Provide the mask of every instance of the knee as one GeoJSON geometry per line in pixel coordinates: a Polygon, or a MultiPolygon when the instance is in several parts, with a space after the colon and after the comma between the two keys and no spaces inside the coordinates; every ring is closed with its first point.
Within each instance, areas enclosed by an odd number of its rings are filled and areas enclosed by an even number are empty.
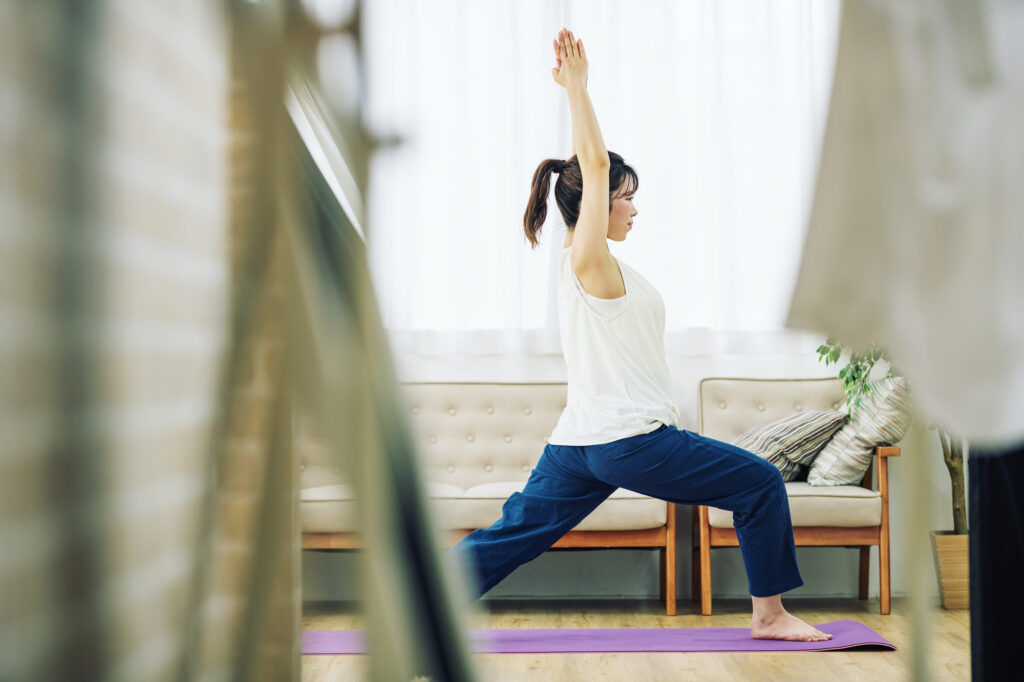
{"type": "Polygon", "coordinates": [[[785,482],[782,474],[778,467],[764,459],[759,458],[760,462],[761,478],[761,483],[760,488],[767,493],[786,495],[785,482]]]}
{"type": "Polygon", "coordinates": [[[757,485],[748,489],[748,493],[739,509],[734,510],[734,524],[738,527],[742,527],[754,517],[773,514],[775,510],[788,503],[787,494],[783,477],[779,469],[769,462],[762,460],[762,464],[759,468],[757,485]]]}

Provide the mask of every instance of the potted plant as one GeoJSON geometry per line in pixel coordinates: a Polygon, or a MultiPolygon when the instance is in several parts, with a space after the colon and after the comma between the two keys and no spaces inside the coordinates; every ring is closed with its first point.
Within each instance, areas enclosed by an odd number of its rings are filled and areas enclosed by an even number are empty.
{"type": "MultiPolygon", "coordinates": [[[[943,606],[948,609],[969,608],[968,557],[968,536],[964,469],[963,440],[941,425],[934,422],[927,427],[935,430],[942,448],[944,461],[950,476],[953,518],[953,530],[931,531],[931,539],[943,606]]],[[[869,379],[877,361],[884,360],[889,366],[887,378],[899,375],[886,351],[873,343],[865,350],[851,350],[847,364],[839,372],[851,412],[861,405],[861,398],[870,391],[869,379]]],[[[818,347],[819,362],[823,360],[827,365],[839,362],[843,349],[843,343],[829,337],[824,344],[818,347]]]]}

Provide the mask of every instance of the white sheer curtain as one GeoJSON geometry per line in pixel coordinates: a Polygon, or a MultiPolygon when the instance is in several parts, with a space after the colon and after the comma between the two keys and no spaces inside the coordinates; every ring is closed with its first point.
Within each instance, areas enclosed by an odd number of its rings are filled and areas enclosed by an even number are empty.
{"type": "Polygon", "coordinates": [[[367,5],[365,45],[367,50],[368,120],[377,133],[404,136],[405,144],[378,155],[371,170],[369,260],[384,322],[395,352],[415,354],[560,353],[552,268],[565,231],[552,199],[538,250],[531,250],[523,234],[522,219],[534,170],[545,157],[567,158],[571,150],[571,126],[565,93],[551,78],[553,36],[565,24],[586,42],[590,63],[589,89],[608,148],[621,154],[639,173],[638,217],[626,243],[609,242],[613,253],[643,273],[662,294],[666,307],[667,352],[683,355],[803,352],[814,348],[819,338],[782,329],[800,255],[834,64],[838,17],[837,0],[592,2],[506,1],[502,2],[379,0],[367,5]]]}

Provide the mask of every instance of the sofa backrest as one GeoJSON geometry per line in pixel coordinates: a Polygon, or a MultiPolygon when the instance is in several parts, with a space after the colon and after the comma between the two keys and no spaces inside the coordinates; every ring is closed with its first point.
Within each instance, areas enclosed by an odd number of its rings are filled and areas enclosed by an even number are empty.
{"type": "MultiPolygon", "coordinates": [[[[431,484],[449,484],[465,489],[485,483],[525,482],[542,453],[566,403],[567,383],[502,383],[402,382],[399,387],[414,446],[419,457],[425,480],[431,484]]],[[[326,445],[308,420],[308,415],[302,411],[296,424],[296,440],[301,472],[300,487],[307,488],[344,483],[341,472],[326,450],[326,445]]]]}
{"type": "Polygon", "coordinates": [[[707,378],[700,381],[698,406],[700,434],[720,441],[731,442],[751,428],[803,410],[841,409],[847,398],[839,378],[791,379],[707,378]]]}
{"type": "Polygon", "coordinates": [[[432,483],[446,483],[465,488],[492,482],[525,481],[541,455],[566,403],[567,383],[445,383],[407,382],[401,384],[426,480],[432,483]]]}
{"type": "MultiPolygon", "coordinates": [[[[449,484],[465,489],[485,483],[525,481],[541,454],[567,400],[567,383],[494,383],[404,382],[399,384],[414,442],[427,482],[449,484]]],[[[705,378],[699,383],[699,433],[728,443],[753,426],[757,426],[800,410],[839,409],[846,399],[840,379],[783,379],[705,378]]],[[[311,428],[299,427],[298,433],[302,488],[341,483],[340,473],[311,428]]]]}

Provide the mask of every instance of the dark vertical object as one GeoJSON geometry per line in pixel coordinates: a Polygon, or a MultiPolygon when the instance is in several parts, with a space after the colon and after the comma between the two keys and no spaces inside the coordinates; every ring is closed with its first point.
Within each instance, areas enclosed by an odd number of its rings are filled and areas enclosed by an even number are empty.
{"type": "Polygon", "coordinates": [[[54,38],[58,43],[50,94],[59,121],[57,171],[52,189],[57,208],[53,236],[55,299],[53,303],[57,343],[53,359],[59,368],[54,449],[51,460],[52,508],[57,510],[59,539],[56,543],[64,555],[55,583],[56,601],[67,606],[59,642],[53,643],[48,679],[103,679],[112,663],[106,636],[108,629],[102,597],[104,593],[103,556],[109,515],[104,505],[102,433],[93,410],[98,364],[95,333],[100,275],[93,253],[97,239],[97,143],[101,128],[101,92],[97,77],[102,12],[94,0],[60,4],[50,10],[59,28],[54,38]]]}
{"type": "MultiPolygon", "coordinates": [[[[409,596],[408,612],[416,621],[417,630],[424,639],[422,669],[416,672],[434,681],[460,682],[474,678],[465,658],[465,645],[455,625],[456,617],[445,591],[439,552],[432,546],[433,532],[422,512],[428,503],[418,482],[419,465],[414,455],[412,437],[399,404],[398,385],[389,354],[389,347],[377,309],[371,304],[372,298],[358,293],[371,286],[366,264],[366,246],[346,219],[340,205],[296,133],[291,142],[298,158],[293,163],[300,180],[299,200],[303,209],[302,237],[308,263],[317,269],[316,278],[331,307],[330,314],[344,318],[356,331],[369,378],[370,395],[365,398],[376,406],[369,413],[385,417],[370,427],[378,431],[384,447],[377,453],[355,453],[351,456],[382,457],[385,463],[387,491],[357,491],[358,495],[386,495],[395,505],[396,527],[391,529],[398,539],[369,538],[367,542],[394,542],[403,549],[407,582],[393,586],[409,596]]],[[[386,656],[386,652],[370,650],[371,656],[386,656]]]]}
{"type": "Polygon", "coordinates": [[[969,456],[970,520],[969,549],[972,680],[979,681],[1020,679],[1021,667],[1018,647],[1024,636],[1024,491],[1024,442],[1010,449],[990,450],[972,449],[969,456]]]}

